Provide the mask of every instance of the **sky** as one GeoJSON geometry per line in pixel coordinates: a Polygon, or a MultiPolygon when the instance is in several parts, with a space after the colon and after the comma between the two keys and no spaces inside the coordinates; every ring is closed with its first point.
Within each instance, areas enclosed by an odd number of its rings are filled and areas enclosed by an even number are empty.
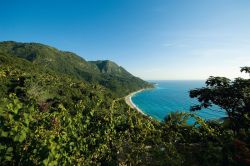
{"type": "Polygon", "coordinates": [[[201,80],[206,79],[210,76],[225,76],[231,78],[247,76],[239,72],[241,66],[250,66],[250,0],[0,0],[0,41],[36,42],[46,44],[57,48],[61,50],[75,52],[80,56],[87,60],[111,60],[122,66],[131,73],[146,80],[201,80]]]}

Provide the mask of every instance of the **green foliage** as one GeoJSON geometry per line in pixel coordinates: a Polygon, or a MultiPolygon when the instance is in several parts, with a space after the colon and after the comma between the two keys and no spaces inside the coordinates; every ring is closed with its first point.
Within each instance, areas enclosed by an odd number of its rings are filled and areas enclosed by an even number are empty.
{"type": "MultiPolygon", "coordinates": [[[[60,51],[52,47],[36,43],[28,43],[6,42],[0,42],[0,55],[4,55],[4,58],[18,57],[22,59],[27,62],[27,61],[32,62],[28,65],[35,65],[39,69],[45,70],[47,72],[54,72],[58,75],[65,75],[74,79],[79,79],[87,82],[100,84],[105,87],[109,88],[114,94],[120,97],[130,92],[138,90],[142,88],[148,87],[152,87],[152,85],[132,75],[124,69],[113,62],[109,61],[96,61],[88,62],[74,53],[68,52],[60,51]]],[[[8,62],[12,63],[11,61],[8,62]]]]}
{"type": "MultiPolygon", "coordinates": [[[[223,124],[224,130],[223,134],[225,135],[222,140],[224,139],[224,142],[221,146],[224,152],[224,161],[226,161],[226,165],[231,164],[239,164],[244,165],[249,164],[250,158],[249,156],[250,134],[250,79],[236,78],[234,81],[224,77],[210,77],[206,82],[206,87],[201,88],[190,91],[190,97],[194,98],[198,98],[200,105],[193,106],[191,109],[192,111],[199,110],[203,108],[207,108],[213,105],[216,105],[223,109],[227,112],[228,118],[224,118],[226,119],[223,124]],[[239,140],[238,143],[245,145],[245,148],[238,149],[233,147],[235,140],[239,140]],[[232,131],[234,131],[234,135],[232,135],[232,131]]],[[[249,67],[242,67],[241,72],[249,73],[249,67]]]]}
{"type": "Polygon", "coordinates": [[[28,137],[32,137],[32,132],[30,131],[33,119],[34,108],[33,106],[25,105],[21,102],[19,100],[16,96],[15,94],[11,94],[10,93],[9,98],[5,98],[0,105],[4,105],[4,107],[0,107],[0,143],[1,141],[0,150],[0,162],[4,164],[6,164],[14,160],[21,160],[20,156],[25,156],[25,150],[29,143],[28,141],[28,137]]]}
{"type": "MultiPolygon", "coordinates": [[[[190,91],[190,97],[194,98],[195,96],[202,103],[191,108],[193,111],[198,110],[205,107],[206,108],[211,106],[216,105],[220,107],[226,111],[231,124],[232,129],[237,132],[241,129],[249,130],[250,126],[250,111],[249,113],[250,107],[250,79],[237,78],[231,81],[230,79],[222,77],[210,77],[206,82],[206,87],[190,91]]],[[[245,71],[249,68],[245,67],[240,71],[245,71]]]]}
{"type": "Polygon", "coordinates": [[[7,165],[238,165],[245,165],[249,158],[249,131],[245,127],[249,125],[248,107],[249,93],[249,80],[238,78],[233,81],[219,77],[211,77],[207,82],[208,87],[191,91],[191,97],[197,97],[202,104],[195,108],[207,107],[213,104],[217,104],[229,112],[235,111],[233,115],[240,118],[241,126],[237,134],[233,133],[230,127],[233,120],[229,119],[222,122],[212,121],[207,122],[194,114],[186,113],[173,113],[166,117],[164,122],[158,122],[135,111],[128,107],[123,99],[117,96],[124,96],[130,92],[150,85],[139,79],[134,77],[121,67],[110,61],[87,62],[72,53],[59,51],[51,47],[33,43],[27,44],[12,42],[2,42],[0,46],[0,165],[7,165]],[[189,118],[196,119],[194,124],[187,124],[189,118]]]}

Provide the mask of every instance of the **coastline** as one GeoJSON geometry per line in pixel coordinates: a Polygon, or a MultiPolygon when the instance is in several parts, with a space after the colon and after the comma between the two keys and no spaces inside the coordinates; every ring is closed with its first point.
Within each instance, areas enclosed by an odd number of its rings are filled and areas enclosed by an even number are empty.
{"type": "Polygon", "coordinates": [[[133,98],[131,97],[138,93],[143,91],[147,89],[144,88],[142,89],[141,89],[137,91],[131,93],[125,97],[125,101],[127,104],[128,105],[133,109],[137,110],[138,112],[142,114],[147,116],[144,112],[133,103],[131,98],[133,98]]]}

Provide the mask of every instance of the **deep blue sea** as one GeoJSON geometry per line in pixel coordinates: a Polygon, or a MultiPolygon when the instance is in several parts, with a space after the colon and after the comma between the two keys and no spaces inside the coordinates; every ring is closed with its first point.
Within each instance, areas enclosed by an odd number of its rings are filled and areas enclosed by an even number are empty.
{"type": "MultiPolygon", "coordinates": [[[[189,96],[189,92],[191,89],[200,88],[205,86],[205,81],[151,81],[157,84],[155,88],[153,89],[143,91],[134,95],[132,98],[133,103],[139,108],[146,114],[156,119],[161,121],[171,112],[181,111],[184,112],[189,112],[191,106],[196,104],[199,102],[195,99],[191,99],[189,96]]],[[[226,116],[225,112],[217,107],[212,107],[213,110],[209,109],[204,109],[197,112],[197,115],[207,120],[218,119],[226,116]],[[217,109],[219,111],[213,111],[217,109]]]]}

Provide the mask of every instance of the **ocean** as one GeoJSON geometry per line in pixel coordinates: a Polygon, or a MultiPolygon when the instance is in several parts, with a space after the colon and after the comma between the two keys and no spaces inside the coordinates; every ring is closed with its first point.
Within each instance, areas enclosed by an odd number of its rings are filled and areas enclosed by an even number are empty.
{"type": "MultiPolygon", "coordinates": [[[[132,102],[146,114],[160,121],[164,120],[164,119],[169,113],[178,111],[183,112],[189,112],[191,106],[200,103],[195,99],[191,99],[189,96],[189,91],[196,88],[200,88],[205,86],[205,81],[150,81],[150,82],[156,83],[156,88],[143,91],[136,94],[131,98],[132,102]]],[[[226,112],[215,106],[211,109],[204,109],[194,113],[198,114],[197,115],[207,120],[219,119],[226,116],[226,112]]],[[[192,123],[193,119],[188,121],[192,123]]]]}

